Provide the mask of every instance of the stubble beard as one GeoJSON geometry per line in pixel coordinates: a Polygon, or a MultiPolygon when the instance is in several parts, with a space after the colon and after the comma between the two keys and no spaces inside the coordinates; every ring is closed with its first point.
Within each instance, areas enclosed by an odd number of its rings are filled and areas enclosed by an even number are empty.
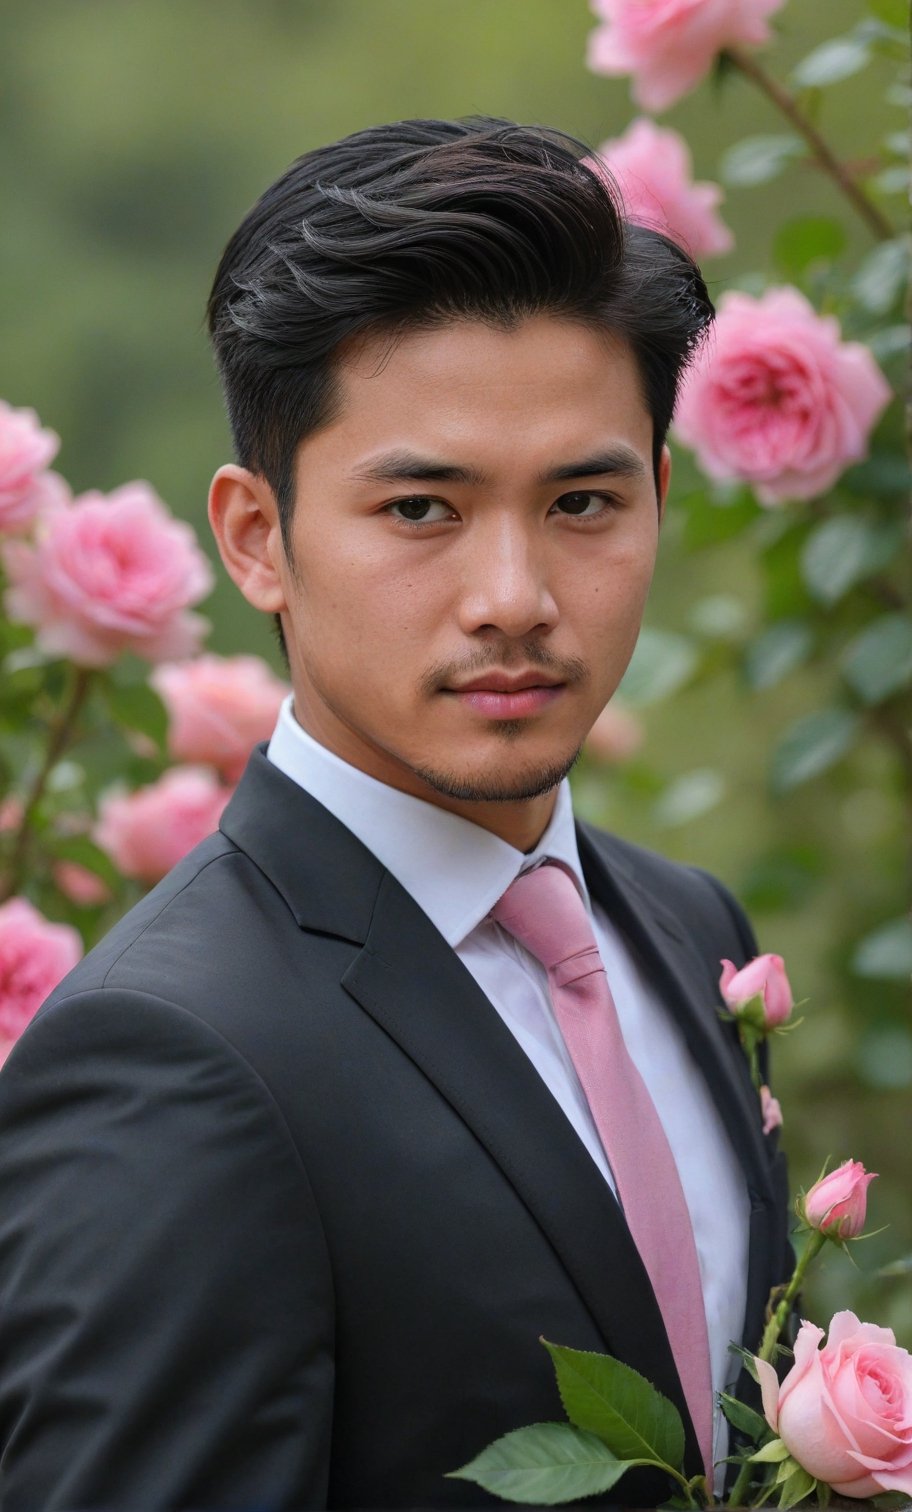
{"type": "MultiPolygon", "coordinates": [[[[414,772],[431,790],[448,799],[464,802],[488,802],[497,803],[520,802],[538,798],[552,792],[569,774],[581,755],[581,746],[568,759],[514,775],[511,779],[504,776],[485,779],[473,777],[461,777],[456,774],[422,767],[413,767],[414,772]]],[[[523,722],[514,720],[505,722],[497,728],[506,743],[523,733],[523,722]]]]}

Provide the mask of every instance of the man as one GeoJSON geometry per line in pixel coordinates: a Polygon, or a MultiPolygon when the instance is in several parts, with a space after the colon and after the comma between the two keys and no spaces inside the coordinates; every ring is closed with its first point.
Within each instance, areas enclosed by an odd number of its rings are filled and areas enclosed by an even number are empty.
{"type": "MultiPolygon", "coordinates": [[[[256,751],[220,828],[117,926],[50,998],[0,1078],[0,1425],[4,1508],[476,1507],[490,1498],[447,1475],[506,1430],[560,1415],[552,1371],[538,1336],[625,1359],[675,1400],[686,1422],[689,1476],[712,1457],[712,1392],[732,1379],[731,1337],[757,1340],[766,1294],[787,1270],[782,1176],[762,1135],[759,1105],[734,1036],[717,1018],[719,959],[746,960],[756,948],[739,909],[716,882],[573,822],[565,777],[634,650],[670,475],[665,439],[681,368],[712,315],[695,266],[663,237],[622,225],[607,189],[559,134],[489,120],[378,127],[303,157],[261,198],[226,248],[210,300],[210,322],[239,457],[214,478],[209,515],[227,570],[247,600],[280,622],[294,691],[268,748],[256,751]],[[536,945],[520,917],[541,880],[567,915],[537,918],[555,948],[536,945]],[[588,1055],[574,1021],[594,1036],[615,1035],[613,1052],[588,1055]]],[[[628,1505],[664,1497],[665,1481],[633,1473],[621,1487],[628,1505]]]]}

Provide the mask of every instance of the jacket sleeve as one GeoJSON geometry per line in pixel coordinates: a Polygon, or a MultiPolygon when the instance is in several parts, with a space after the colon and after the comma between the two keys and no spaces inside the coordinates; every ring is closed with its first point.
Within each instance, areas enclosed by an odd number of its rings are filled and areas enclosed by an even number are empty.
{"type": "Polygon", "coordinates": [[[332,1281],[324,1236],[305,1170],[270,1091],[238,1052],[192,1013],[144,993],[103,989],[53,1002],[31,1025],[0,1074],[0,1504],[4,1512],[61,1512],[65,1509],[316,1508],[326,1506],[334,1373],[332,1281]]]}

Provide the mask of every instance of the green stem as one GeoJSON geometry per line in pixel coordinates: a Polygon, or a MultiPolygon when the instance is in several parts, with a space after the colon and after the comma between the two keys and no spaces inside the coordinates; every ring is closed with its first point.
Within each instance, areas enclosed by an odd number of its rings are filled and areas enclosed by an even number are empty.
{"type": "Polygon", "coordinates": [[[61,757],[72,736],[79,715],[86,699],[93,674],[91,669],[77,668],[68,700],[50,727],[48,745],[40,768],[25,799],[22,816],[13,840],[9,866],[5,877],[0,882],[0,903],[18,892],[24,876],[32,834],[31,823],[35,812],[43,797],[49,775],[61,757]]]}
{"type": "Polygon", "coordinates": [[[725,53],[734,66],[766,95],[808,144],[815,159],[834,181],[839,189],[878,240],[890,240],[897,234],[890,222],[868,196],[846,166],[834,154],[827,143],[790,93],[761,67],[752,55],[737,48],[728,48],[725,53]]]}
{"type": "MultiPolygon", "coordinates": [[[[788,1321],[792,1306],[799,1292],[809,1266],[826,1242],[825,1236],[817,1230],[811,1230],[803,1251],[797,1262],[791,1278],[765,1327],[758,1353],[760,1359],[771,1362],[780,1336],[788,1321]]],[[[734,1507],[745,1506],[744,1496],[749,1488],[754,1468],[749,1460],[742,1464],[729,1497],[729,1504],[734,1507]]]]}

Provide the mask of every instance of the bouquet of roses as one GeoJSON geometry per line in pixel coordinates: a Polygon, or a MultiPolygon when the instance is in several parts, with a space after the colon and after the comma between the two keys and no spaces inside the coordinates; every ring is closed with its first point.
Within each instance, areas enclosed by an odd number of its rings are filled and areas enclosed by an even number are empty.
{"type": "MultiPolygon", "coordinates": [[[[791,1351],[783,1344],[808,1267],[828,1243],[843,1246],[863,1236],[867,1188],[875,1176],[851,1158],[815,1182],[795,1204],[804,1241],[789,1283],[770,1296],[765,1329],[754,1355],[735,1346],[761,1391],[762,1413],[724,1392],[719,1403],[741,1443],[727,1462],[737,1467],[725,1504],[792,1508],[814,1494],[819,1506],[827,1507],[832,1494],[890,1509],[912,1507],[912,1356],[897,1344],[892,1330],[859,1320],[851,1311],[836,1312],[827,1331],[802,1320],[791,1351]],[[775,1367],[792,1353],[792,1363],[782,1377],[775,1367]]],[[[452,1476],[471,1481],[510,1502],[550,1506],[610,1491],[633,1467],[652,1467],[668,1475],[669,1506],[696,1507],[716,1505],[705,1475],[687,1479],[683,1468],[685,1433],[677,1408],[636,1371],[609,1356],[562,1347],[542,1340],[553,1362],[567,1422],[537,1424],[507,1433],[452,1476]]],[[[759,1047],[768,1034],[784,1032],[793,1001],[781,957],[764,954],[739,971],[724,961],[720,989],[750,1062],[766,1133],[781,1122],[781,1109],[761,1079],[759,1047]]]]}

